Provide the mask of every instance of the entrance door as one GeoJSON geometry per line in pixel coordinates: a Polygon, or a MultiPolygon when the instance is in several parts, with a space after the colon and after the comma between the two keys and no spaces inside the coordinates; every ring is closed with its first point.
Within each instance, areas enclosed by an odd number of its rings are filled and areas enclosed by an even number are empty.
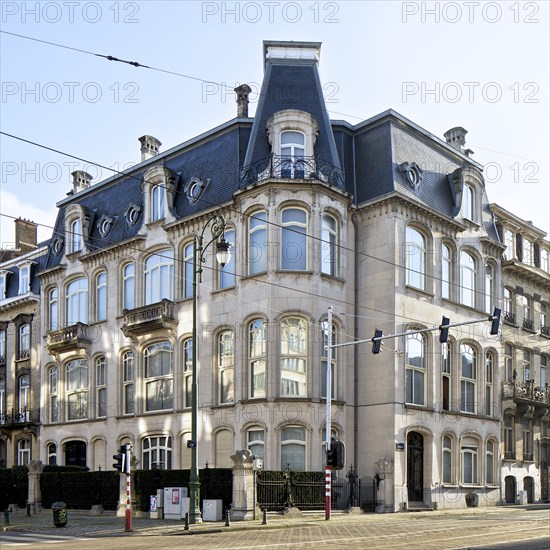
{"type": "Polygon", "coordinates": [[[511,504],[515,503],[516,499],[516,480],[514,476],[507,476],[505,479],[505,495],[506,503],[511,504]]]}
{"type": "Polygon", "coordinates": [[[533,503],[535,499],[535,488],[534,479],[531,477],[525,477],[524,480],[524,490],[526,491],[527,495],[527,502],[529,503],[533,503]]]}
{"type": "Polygon", "coordinates": [[[414,432],[410,432],[407,436],[407,478],[408,500],[414,502],[423,502],[424,498],[423,491],[423,437],[420,433],[414,432]]]}
{"type": "Polygon", "coordinates": [[[65,465],[78,466],[86,466],[86,443],[79,441],[70,441],[65,444],[65,465]]]}

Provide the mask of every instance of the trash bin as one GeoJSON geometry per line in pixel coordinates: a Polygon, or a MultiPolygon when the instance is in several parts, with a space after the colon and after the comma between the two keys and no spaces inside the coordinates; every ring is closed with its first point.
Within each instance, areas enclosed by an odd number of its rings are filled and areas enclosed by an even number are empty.
{"type": "Polygon", "coordinates": [[[67,524],[67,513],[66,504],[63,502],[54,502],[51,507],[53,515],[53,522],[55,527],[65,527],[67,524]]]}

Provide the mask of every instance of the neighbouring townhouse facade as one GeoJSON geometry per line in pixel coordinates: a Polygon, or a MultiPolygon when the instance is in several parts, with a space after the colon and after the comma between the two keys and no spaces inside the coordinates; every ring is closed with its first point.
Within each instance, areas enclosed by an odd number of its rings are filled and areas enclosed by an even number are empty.
{"type": "MultiPolygon", "coordinates": [[[[111,469],[111,457],[122,443],[131,442],[140,469],[190,468],[193,346],[197,353],[199,466],[229,467],[234,450],[249,448],[268,469],[321,470],[325,462],[325,405],[328,392],[332,399],[331,435],[346,442],[346,470],[352,465],[360,476],[379,476],[377,501],[387,513],[410,508],[454,508],[492,505],[503,502],[506,435],[501,425],[508,365],[500,335],[491,335],[489,317],[502,304],[508,258],[486,195],[482,166],[472,159],[461,126],[448,130],[443,141],[391,109],[356,125],[328,118],[318,71],[321,44],[312,42],[264,42],[264,79],[255,117],[248,116],[248,85],[237,87],[238,117],[162,153],[158,138],[141,136],[141,162],[123,173],[93,185],[89,174],[76,170],[70,195],[59,202],[55,229],[34,275],[40,279],[40,296],[33,294],[32,313],[40,316],[36,353],[40,371],[40,441],[32,456],[46,463],[85,465],[92,469],[111,469]],[[224,238],[231,243],[231,261],[222,267],[216,263],[214,246],[207,249],[198,286],[197,341],[192,341],[194,239],[202,233],[208,243],[216,214],[226,219],[224,238]],[[402,335],[383,340],[383,353],[373,355],[370,343],[335,348],[328,357],[328,306],[333,306],[332,342],[338,344],[371,338],[377,328],[386,336],[402,335]],[[440,343],[438,327],[444,317],[461,326],[450,328],[448,342],[440,343]],[[332,370],[332,387],[327,389],[326,370],[332,370]]],[[[533,405],[542,449],[545,444],[541,410],[533,405]]],[[[528,276],[540,296],[548,296],[548,284],[528,276]]],[[[524,413],[515,396],[508,407],[515,415],[524,413]]]]}
{"type": "Polygon", "coordinates": [[[550,243],[546,238],[546,233],[529,222],[521,219],[498,205],[491,204],[501,238],[506,247],[502,263],[503,275],[503,322],[502,331],[503,351],[502,404],[502,484],[506,502],[516,502],[522,493],[521,501],[549,500],[549,483],[548,474],[550,454],[550,394],[548,370],[550,361],[550,243]]]}

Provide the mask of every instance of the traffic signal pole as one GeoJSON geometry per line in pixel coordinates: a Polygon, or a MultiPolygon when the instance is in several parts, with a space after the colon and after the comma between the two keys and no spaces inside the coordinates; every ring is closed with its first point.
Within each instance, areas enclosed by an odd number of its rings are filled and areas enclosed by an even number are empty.
{"type": "Polygon", "coordinates": [[[325,520],[330,520],[331,512],[331,466],[328,459],[331,443],[331,420],[332,374],[331,362],[332,360],[332,306],[328,307],[327,322],[327,352],[326,385],[326,452],[325,489],[325,520]]]}

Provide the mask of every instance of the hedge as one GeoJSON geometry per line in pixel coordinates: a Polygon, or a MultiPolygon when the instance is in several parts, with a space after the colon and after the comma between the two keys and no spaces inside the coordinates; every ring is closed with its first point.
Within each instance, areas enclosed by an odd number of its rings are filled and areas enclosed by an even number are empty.
{"type": "Polygon", "coordinates": [[[0,510],[6,510],[10,504],[14,503],[21,507],[25,507],[27,502],[28,494],[28,470],[27,466],[17,466],[10,469],[0,469],[0,510]]]}

